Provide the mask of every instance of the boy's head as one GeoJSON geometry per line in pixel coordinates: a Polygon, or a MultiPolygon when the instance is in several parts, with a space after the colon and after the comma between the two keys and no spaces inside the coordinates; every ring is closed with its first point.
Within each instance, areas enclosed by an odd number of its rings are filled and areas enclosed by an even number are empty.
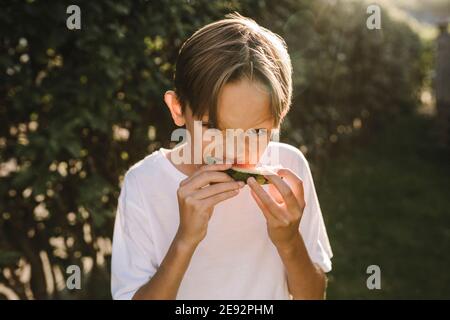
{"type": "Polygon", "coordinates": [[[282,38],[250,19],[236,13],[227,15],[225,19],[207,25],[195,32],[181,47],[176,65],[174,84],[176,90],[166,92],[165,99],[174,120],[178,126],[186,125],[187,130],[193,134],[193,120],[201,120],[207,128],[228,129],[265,129],[270,130],[278,128],[290,108],[292,92],[292,67],[285,43],[282,38]]]}

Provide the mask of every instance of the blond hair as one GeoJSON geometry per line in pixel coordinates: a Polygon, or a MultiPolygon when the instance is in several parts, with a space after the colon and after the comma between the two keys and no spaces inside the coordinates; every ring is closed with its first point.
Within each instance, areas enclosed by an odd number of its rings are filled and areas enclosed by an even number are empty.
{"type": "Polygon", "coordinates": [[[220,91],[225,84],[246,78],[258,81],[266,86],[271,96],[271,109],[274,119],[274,125],[278,126],[289,109],[292,97],[292,66],[285,41],[278,35],[259,25],[253,20],[236,12],[226,15],[224,19],[211,23],[201,28],[185,41],[179,52],[174,79],[175,91],[180,101],[184,111],[187,105],[192,111],[194,116],[201,117],[208,113],[210,123],[217,126],[217,102],[220,91]]]}

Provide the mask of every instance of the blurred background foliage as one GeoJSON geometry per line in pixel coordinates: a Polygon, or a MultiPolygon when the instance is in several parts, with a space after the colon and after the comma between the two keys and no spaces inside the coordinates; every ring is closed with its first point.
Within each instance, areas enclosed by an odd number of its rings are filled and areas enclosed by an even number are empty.
{"type": "Polygon", "coordinates": [[[324,214],[330,226],[330,237],[336,246],[337,266],[344,265],[341,280],[339,268],[330,281],[330,298],[357,298],[365,295],[353,288],[356,268],[364,275],[363,266],[351,267],[350,254],[337,236],[334,199],[327,191],[341,188],[340,177],[322,178],[329,163],[342,153],[369,142],[372,136],[396,119],[412,117],[421,93],[429,78],[433,59],[432,46],[424,42],[407,24],[392,19],[382,11],[382,30],[367,30],[366,25],[366,5],[360,2],[339,1],[271,0],[109,1],[13,1],[0,3],[0,258],[0,297],[12,296],[24,299],[110,298],[109,281],[111,238],[117,200],[123,175],[130,166],[161,146],[170,147],[170,133],[174,128],[162,98],[164,91],[170,89],[177,53],[184,40],[200,27],[235,10],[286,38],[294,67],[294,100],[292,110],[282,127],[282,140],[298,146],[310,160],[319,184],[319,197],[324,193],[324,214]],[[81,265],[84,272],[82,290],[66,291],[65,285],[67,265],[81,265]],[[82,14],[82,30],[70,32],[66,27],[66,7],[71,4],[79,4],[82,14]]]}

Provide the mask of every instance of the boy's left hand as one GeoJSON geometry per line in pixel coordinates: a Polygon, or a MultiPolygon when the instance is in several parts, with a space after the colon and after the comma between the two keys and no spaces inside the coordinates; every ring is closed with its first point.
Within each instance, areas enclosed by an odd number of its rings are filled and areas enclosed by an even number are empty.
{"type": "Polygon", "coordinates": [[[251,193],[256,202],[267,220],[268,233],[270,238],[278,250],[290,249],[291,246],[299,236],[299,224],[306,204],[304,198],[303,182],[295,173],[288,169],[280,169],[277,175],[271,175],[265,176],[271,184],[269,186],[269,192],[267,192],[256,182],[254,178],[248,178],[247,183],[251,189],[251,193]],[[286,178],[292,186],[285,182],[281,177],[286,178]]]}

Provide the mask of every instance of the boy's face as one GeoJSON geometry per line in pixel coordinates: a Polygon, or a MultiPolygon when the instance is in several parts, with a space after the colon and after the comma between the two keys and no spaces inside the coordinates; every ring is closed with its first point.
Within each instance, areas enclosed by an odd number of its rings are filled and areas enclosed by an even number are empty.
{"type": "MultiPolygon", "coordinates": [[[[212,154],[213,156],[240,164],[255,165],[266,148],[269,141],[271,132],[274,128],[274,118],[271,111],[270,95],[260,83],[251,81],[247,79],[243,79],[236,82],[227,84],[223,88],[218,98],[217,115],[217,128],[221,133],[222,152],[216,148],[212,154]],[[242,144],[239,145],[237,135],[244,134],[240,136],[242,144]],[[234,138],[229,134],[237,134],[234,138]],[[256,140],[258,145],[253,144],[256,140]],[[227,147],[227,144],[233,148],[227,147]]],[[[183,115],[186,128],[190,133],[193,145],[197,141],[201,141],[203,151],[207,150],[207,146],[212,144],[212,140],[205,139],[205,133],[210,127],[208,115],[204,115],[202,119],[195,119],[190,108],[186,108],[185,114],[183,115]],[[201,121],[202,127],[202,140],[195,136],[194,124],[194,120],[201,121]]],[[[213,145],[217,145],[216,139],[213,145]]],[[[192,144],[192,151],[194,147],[192,144]]]]}

